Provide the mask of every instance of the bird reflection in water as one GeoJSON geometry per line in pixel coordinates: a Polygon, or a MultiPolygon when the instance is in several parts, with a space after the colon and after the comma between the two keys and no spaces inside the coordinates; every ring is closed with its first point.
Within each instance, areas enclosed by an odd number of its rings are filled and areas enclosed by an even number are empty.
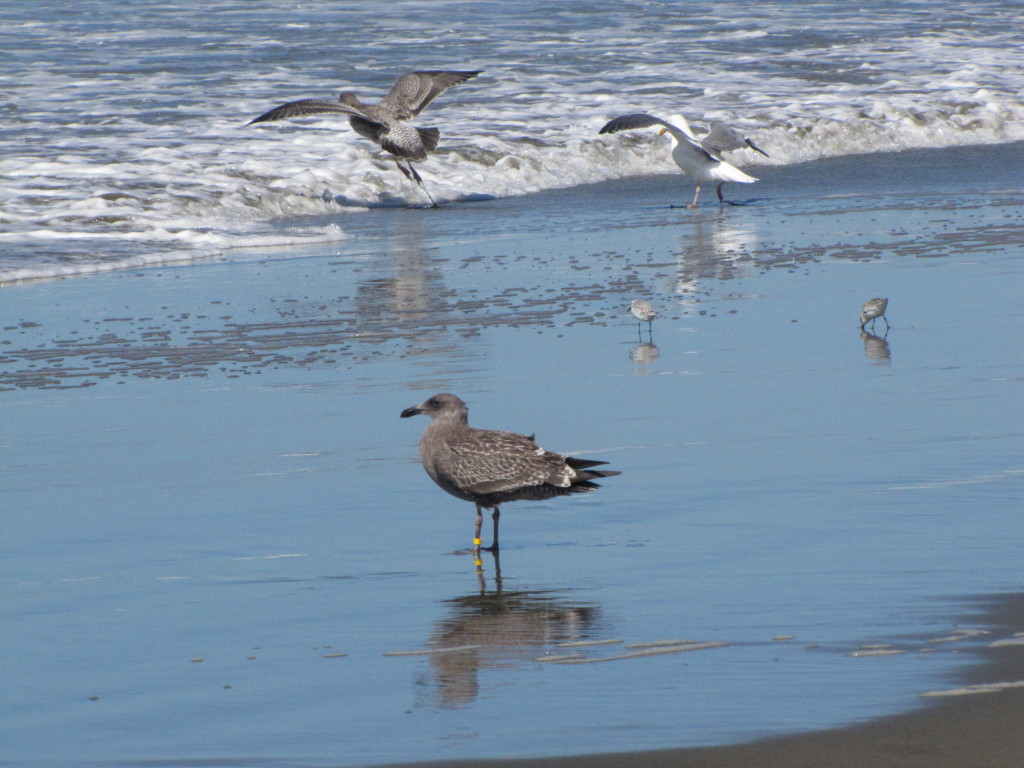
{"type": "Polygon", "coordinates": [[[887,365],[891,364],[891,354],[889,344],[884,336],[880,337],[873,334],[863,329],[860,334],[862,340],[864,344],[865,357],[876,364],[883,365],[887,365]]]}
{"type": "Polygon", "coordinates": [[[476,593],[443,601],[446,615],[438,620],[427,644],[433,648],[458,648],[462,650],[446,653],[433,653],[428,656],[431,679],[422,681],[432,689],[431,705],[446,709],[458,708],[472,703],[480,693],[479,672],[486,669],[507,668],[530,663],[543,654],[545,648],[559,643],[577,641],[593,634],[600,611],[596,606],[571,601],[565,591],[544,589],[503,591],[498,552],[493,554],[495,566],[494,585],[489,589],[482,569],[478,566],[479,589],[476,593]]]}
{"type": "Polygon", "coordinates": [[[640,343],[633,348],[630,353],[630,358],[637,367],[636,373],[644,373],[648,372],[642,368],[648,365],[659,356],[659,351],[657,346],[652,343],[640,343]]]}
{"type": "Polygon", "coordinates": [[[753,222],[736,220],[719,209],[714,216],[695,218],[685,230],[675,254],[677,263],[676,292],[682,299],[683,305],[700,305],[699,293],[704,282],[711,282],[715,284],[749,275],[754,271],[758,263],[755,255],[756,233],[753,222]]]}

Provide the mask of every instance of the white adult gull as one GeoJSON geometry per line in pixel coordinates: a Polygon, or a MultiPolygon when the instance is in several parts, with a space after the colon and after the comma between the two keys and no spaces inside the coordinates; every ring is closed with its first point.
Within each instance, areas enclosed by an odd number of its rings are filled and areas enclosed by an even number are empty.
{"type": "Polygon", "coordinates": [[[351,127],[360,135],[374,142],[394,157],[397,166],[403,175],[419,184],[429,198],[422,179],[411,163],[424,161],[428,154],[436,149],[440,134],[438,128],[417,128],[404,122],[418,115],[439,95],[454,86],[477,76],[480,71],[412,71],[399,77],[387,95],[377,104],[365,104],[351,91],[342,91],[337,102],[320,99],[304,99],[285,103],[251,120],[247,125],[286,118],[328,113],[348,114],[351,127]]]}
{"type": "Polygon", "coordinates": [[[668,133],[673,142],[672,157],[678,167],[693,178],[697,186],[693,201],[686,207],[697,208],[702,183],[716,183],[716,190],[719,201],[725,203],[721,188],[725,182],[753,183],[756,179],[723,159],[722,152],[743,147],[748,147],[766,156],[767,154],[739,132],[721,123],[712,124],[708,134],[698,141],[685,118],[677,114],[665,120],[643,113],[636,113],[613,118],[598,132],[601,134],[661,126],[661,134],[668,133]]]}

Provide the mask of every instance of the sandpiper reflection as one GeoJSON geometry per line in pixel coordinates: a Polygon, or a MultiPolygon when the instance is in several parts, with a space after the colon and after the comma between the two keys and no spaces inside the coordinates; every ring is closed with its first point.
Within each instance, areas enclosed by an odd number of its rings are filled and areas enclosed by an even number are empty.
{"type": "Polygon", "coordinates": [[[559,643],[576,641],[592,635],[600,610],[595,606],[571,600],[568,591],[548,589],[503,590],[498,557],[494,556],[496,570],[493,586],[489,586],[481,575],[481,589],[471,594],[443,601],[445,615],[438,620],[427,644],[433,648],[454,648],[465,649],[450,653],[433,653],[428,656],[430,679],[424,682],[432,688],[431,704],[443,708],[456,708],[473,703],[480,691],[479,672],[484,669],[507,668],[534,661],[549,647],[559,643]]]}
{"type": "Polygon", "coordinates": [[[865,357],[877,364],[881,364],[886,365],[891,364],[891,354],[889,344],[884,336],[880,337],[862,329],[860,336],[864,344],[865,357]]]}
{"type": "Polygon", "coordinates": [[[642,368],[648,365],[659,356],[659,351],[657,346],[652,343],[639,343],[630,351],[630,359],[638,368],[637,372],[646,372],[642,368]]]}

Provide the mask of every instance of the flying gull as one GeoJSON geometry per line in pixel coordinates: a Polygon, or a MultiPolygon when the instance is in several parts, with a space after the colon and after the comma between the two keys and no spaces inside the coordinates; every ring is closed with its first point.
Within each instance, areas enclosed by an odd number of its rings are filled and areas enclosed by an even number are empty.
{"type": "Polygon", "coordinates": [[[453,394],[441,393],[401,412],[402,419],[424,413],[433,420],[423,433],[419,446],[421,461],[427,473],[441,488],[457,498],[475,503],[477,511],[474,539],[474,552],[480,552],[483,509],[493,509],[493,542],[489,551],[498,551],[499,505],[516,500],[540,500],[567,494],[592,491],[600,486],[592,480],[621,474],[617,471],[590,469],[608,462],[568,457],[540,448],[533,437],[505,431],[476,429],[468,426],[468,409],[464,402],[453,394]]]}
{"type": "Polygon", "coordinates": [[[328,113],[348,114],[351,127],[360,135],[374,142],[394,157],[398,169],[408,178],[416,182],[430,198],[422,179],[411,163],[424,161],[428,154],[436,149],[440,134],[438,128],[417,128],[404,122],[418,115],[439,95],[454,86],[477,76],[480,71],[412,71],[399,77],[387,95],[377,104],[364,104],[353,92],[343,91],[337,102],[318,99],[304,99],[283,104],[250,121],[247,125],[286,118],[328,113]]]}
{"type": "Polygon", "coordinates": [[[861,328],[862,332],[868,321],[872,321],[872,329],[877,318],[881,317],[886,325],[886,332],[890,328],[885,315],[889,298],[872,298],[863,305],[860,317],[861,328]]]}
{"type": "Polygon", "coordinates": [[[661,133],[669,133],[673,142],[672,157],[678,167],[693,178],[697,185],[695,195],[689,208],[696,208],[702,184],[715,182],[719,201],[725,203],[721,188],[726,181],[752,183],[758,179],[745,173],[723,159],[722,152],[746,146],[764,155],[769,156],[750,140],[734,129],[719,123],[712,124],[709,133],[700,140],[695,137],[683,115],[674,115],[665,120],[643,113],[635,113],[614,118],[600,130],[600,134],[639,129],[657,125],[662,127],[661,133]]]}

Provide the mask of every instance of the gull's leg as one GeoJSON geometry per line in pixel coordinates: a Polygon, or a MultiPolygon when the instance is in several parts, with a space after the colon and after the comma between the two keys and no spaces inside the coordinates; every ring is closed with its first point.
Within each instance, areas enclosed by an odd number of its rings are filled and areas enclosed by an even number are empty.
{"type": "Polygon", "coordinates": [[[725,202],[723,195],[722,188],[725,182],[720,182],[716,188],[717,196],[721,204],[725,202]]]}
{"type": "Polygon", "coordinates": [[[422,179],[414,167],[411,161],[406,161],[412,178],[417,182],[428,198],[434,208],[438,207],[436,202],[425,187],[422,179]]]}
{"type": "Polygon", "coordinates": [[[487,551],[496,552],[499,550],[499,540],[498,535],[500,512],[500,507],[495,506],[492,514],[493,528],[493,535],[492,546],[485,548],[487,551]]]}
{"type": "Polygon", "coordinates": [[[408,170],[404,167],[402,165],[398,158],[395,158],[396,165],[405,177],[409,179],[413,179],[408,170]]]}
{"type": "Polygon", "coordinates": [[[474,546],[473,548],[474,554],[478,554],[480,549],[481,540],[480,536],[483,518],[481,505],[476,504],[477,514],[475,521],[475,530],[473,542],[474,546]]]}
{"type": "Polygon", "coordinates": [[[700,193],[701,189],[699,185],[696,188],[695,194],[692,202],[686,207],[691,208],[698,208],[698,200],[700,193]]]}
{"type": "Polygon", "coordinates": [[[417,177],[420,186],[430,201],[433,208],[437,208],[438,204],[437,203],[426,188],[421,179],[420,180],[417,173],[417,177]]]}
{"type": "Polygon", "coordinates": [[[407,161],[408,168],[404,167],[398,158],[394,158],[398,168],[406,178],[418,184],[429,199],[431,204],[434,208],[438,207],[436,202],[427,190],[422,179],[411,163],[411,161],[407,161]]]}

